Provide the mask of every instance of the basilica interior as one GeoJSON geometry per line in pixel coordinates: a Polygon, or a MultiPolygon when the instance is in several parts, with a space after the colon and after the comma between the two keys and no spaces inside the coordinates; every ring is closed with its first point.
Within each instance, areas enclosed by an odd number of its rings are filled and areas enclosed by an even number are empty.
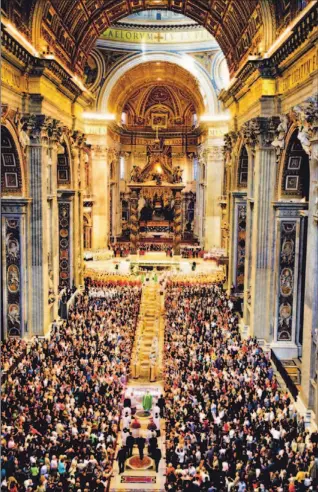
{"type": "MultiPolygon", "coordinates": [[[[98,490],[131,490],[280,491],[317,490],[318,484],[318,108],[318,0],[2,0],[1,135],[2,316],[1,347],[3,414],[2,490],[98,490]],[[244,474],[232,467],[231,451],[219,455],[225,433],[231,433],[238,451],[235,419],[225,402],[228,429],[219,430],[224,394],[243,386],[269,387],[274,378],[284,403],[279,406],[293,422],[280,427],[296,429],[290,440],[297,438],[296,451],[278,425],[268,431],[273,437],[272,455],[255,460],[252,480],[248,465],[244,474]],[[202,395],[190,411],[184,401],[195,399],[191,381],[210,370],[215,386],[200,381],[202,395]],[[285,447],[287,479],[279,467],[265,473],[267,459],[274,461],[285,447]],[[184,456],[182,445],[189,438],[195,449],[184,456]],[[236,350],[251,354],[239,364],[235,358],[236,350]],[[50,432],[54,433],[42,456],[39,450],[50,432]],[[199,428],[208,435],[205,445],[196,435],[199,428]],[[32,398],[45,400],[41,410],[32,405],[32,398]],[[186,349],[178,352],[178,343],[188,348],[189,365],[186,369],[186,349]],[[81,461],[74,450],[78,446],[86,449],[81,461]],[[93,377],[97,399],[88,395],[93,377]],[[233,384],[245,370],[245,383],[233,384]],[[149,451],[140,452],[143,435],[149,451]],[[197,424],[194,406],[201,405],[197,424]],[[46,380],[54,373],[52,389],[46,380]],[[134,439],[129,455],[130,430],[134,439]],[[86,423],[78,423],[83,410],[86,423]],[[307,442],[306,453],[298,442],[307,442]],[[190,382],[182,387],[185,373],[190,382]],[[228,377],[219,376],[228,367],[228,377]],[[74,423],[66,420],[74,412],[74,423]]],[[[261,409],[265,399],[264,392],[253,419],[271,420],[261,409]]],[[[241,422],[246,428],[246,414],[254,412],[251,395],[241,422]]],[[[246,451],[263,452],[248,442],[246,451]]]]}

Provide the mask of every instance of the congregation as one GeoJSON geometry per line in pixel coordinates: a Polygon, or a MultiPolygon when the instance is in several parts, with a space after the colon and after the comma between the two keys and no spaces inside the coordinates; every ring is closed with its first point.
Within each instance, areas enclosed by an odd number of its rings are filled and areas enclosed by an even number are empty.
{"type": "Polygon", "coordinates": [[[297,414],[294,404],[286,390],[280,390],[268,354],[263,351],[255,338],[241,339],[238,327],[238,317],[234,314],[233,303],[227,298],[221,284],[189,283],[179,282],[175,279],[167,283],[165,303],[166,312],[165,347],[166,436],[166,457],[167,465],[166,490],[175,492],[185,490],[256,492],[266,491],[289,492],[308,490],[317,490],[317,477],[318,459],[317,434],[311,434],[305,429],[304,420],[297,414]]]}
{"type": "Polygon", "coordinates": [[[141,290],[137,285],[114,286],[99,282],[98,286],[91,280],[81,295],[77,296],[75,304],[71,309],[67,321],[53,325],[50,338],[36,339],[14,369],[9,372],[2,388],[2,425],[1,490],[15,492],[24,491],[31,492],[80,490],[85,491],[105,491],[111,477],[120,413],[119,406],[129,373],[129,365],[140,304],[141,290]]]}

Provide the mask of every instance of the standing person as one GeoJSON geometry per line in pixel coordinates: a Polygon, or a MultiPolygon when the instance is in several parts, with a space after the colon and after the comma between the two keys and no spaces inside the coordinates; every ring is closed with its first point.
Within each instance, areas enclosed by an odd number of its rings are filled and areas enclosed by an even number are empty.
{"type": "Polygon", "coordinates": [[[144,395],[142,403],[144,411],[147,412],[149,412],[151,410],[152,406],[152,396],[149,392],[149,390],[148,389],[145,395],[144,395]]]}
{"type": "Polygon", "coordinates": [[[141,436],[137,438],[137,445],[138,447],[140,460],[142,461],[144,457],[144,451],[145,443],[146,441],[144,437],[141,436]]]}
{"type": "Polygon", "coordinates": [[[165,405],[165,400],[163,396],[164,395],[160,395],[160,399],[159,397],[157,404],[160,409],[160,417],[162,418],[164,417],[165,405]]]}
{"type": "Polygon", "coordinates": [[[128,456],[131,457],[133,453],[133,449],[135,442],[135,440],[131,433],[130,432],[126,440],[126,445],[128,449],[128,456]]]}
{"type": "Polygon", "coordinates": [[[125,469],[126,451],[124,447],[123,447],[118,451],[117,455],[117,459],[119,467],[119,474],[123,473],[125,470],[125,469]]]}
{"type": "Polygon", "coordinates": [[[153,458],[155,462],[156,472],[158,473],[159,468],[159,464],[162,457],[162,454],[160,448],[156,448],[153,453],[153,458]]]}

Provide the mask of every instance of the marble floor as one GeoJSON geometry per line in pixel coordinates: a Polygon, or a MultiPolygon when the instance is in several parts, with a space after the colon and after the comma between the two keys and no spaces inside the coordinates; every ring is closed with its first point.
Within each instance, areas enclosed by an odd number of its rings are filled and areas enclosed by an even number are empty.
{"type": "MultiPolygon", "coordinates": [[[[162,369],[163,363],[164,325],[162,300],[157,285],[152,285],[143,286],[143,290],[138,323],[132,357],[131,370],[132,376],[128,383],[126,390],[126,395],[133,393],[136,404],[136,412],[141,425],[140,435],[146,437],[150,417],[141,417],[137,414],[143,411],[142,400],[147,391],[153,396],[153,408],[159,396],[163,393],[162,369]],[[151,373],[149,354],[154,351],[157,346],[156,371],[151,373]]],[[[160,437],[158,437],[158,446],[161,450],[162,454],[158,473],[156,473],[154,463],[146,470],[136,469],[131,469],[126,459],[125,472],[119,475],[118,461],[114,461],[113,474],[110,487],[111,492],[124,490],[145,491],[149,490],[156,491],[164,491],[166,462],[165,461],[165,420],[160,418],[160,437]]],[[[122,444],[121,432],[119,431],[116,452],[121,448],[122,444]]],[[[138,447],[134,445],[133,456],[139,457],[138,447]]],[[[147,444],[144,455],[148,455],[147,444]]]]}
{"type": "MultiPolygon", "coordinates": [[[[163,458],[160,462],[158,474],[153,467],[147,470],[135,470],[129,469],[126,464],[124,473],[120,475],[117,461],[114,462],[113,475],[111,482],[110,489],[111,492],[115,492],[124,490],[145,491],[149,490],[156,491],[164,491],[166,462],[165,461],[165,424],[164,419],[161,419],[160,426],[160,436],[158,439],[158,446],[161,449],[163,458]],[[128,477],[133,477],[138,480],[147,477],[155,478],[155,483],[121,483],[128,477]]],[[[154,400],[159,397],[163,390],[163,387],[161,383],[152,383],[132,381],[132,382],[128,384],[128,391],[133,390],[137,403],[137,412],[142,410],[142,399],[147,390],[152,394],[154,400]]],[[[147,426],[149,423],[149,418],[138,418],[141,424],[140,435],[146,436],[147,426]]],[[[121,448],[122,443],[121,438],[121,431],[118,436],[118,443],[117,450],[121,448]]],[[[138,449],[135,445],[133,452],[133,456],[139,456],[138,449]]],[[[147,447],[145,447],[145,456],[147,456],[147,447]]]]}

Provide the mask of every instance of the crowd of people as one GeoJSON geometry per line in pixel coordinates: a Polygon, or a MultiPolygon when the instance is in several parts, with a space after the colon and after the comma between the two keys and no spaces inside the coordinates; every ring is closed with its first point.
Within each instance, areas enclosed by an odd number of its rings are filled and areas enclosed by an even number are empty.
{"type": "Polygon", "coordinates": [[[194,247],[187,246],[181,249],[181,256],[184,258],[201,258],[204,252],[201,248],[200,246],[194,247]]]}
{"type": "Polygon", "coordinates": [[[106,490],[111,475],[120,415],[120,404],[129,372],[129,366],[140,303],[141,289],[138,285],[111,286],[90,280],[86,285],[85,291],[77,297],[75,305],[71,309],[67,320],[54,324],[49,339],[35,339],[31,348],[8,376],[2,388],[1,481],[1,490],[14,492],[25,491],[66,491],[73,490],[85,492],[106,490]]]}
{"type": "Polygon", "coordinates": [[[166,490],[172,492],[187,490],[258,492],[264,491],[291,492],[318,489],[317,475],[318,461],[317,434],[311,434],[305,429],[304,420],[298,415],[287,391],[280,390],[268,355],[263,351],[255,338],[241,339],[238,328],[238,319],[233,308],[233,304],[227,297],[220,284],[179,283],[175,280],[167,283],[165,302],[166,310],[165,354],[166,430],[166,457],[167,467],[166,490]]]}
{"type": "Polygon", "coordinates": [[[4,341],[1,341],[0,347],[1,357],[1,367],[2,373],[7,373],[13,369],[16,364],[24,354],[27,346],[26,341],[20,338],[16,337],[11,337],[4,341]]]}

